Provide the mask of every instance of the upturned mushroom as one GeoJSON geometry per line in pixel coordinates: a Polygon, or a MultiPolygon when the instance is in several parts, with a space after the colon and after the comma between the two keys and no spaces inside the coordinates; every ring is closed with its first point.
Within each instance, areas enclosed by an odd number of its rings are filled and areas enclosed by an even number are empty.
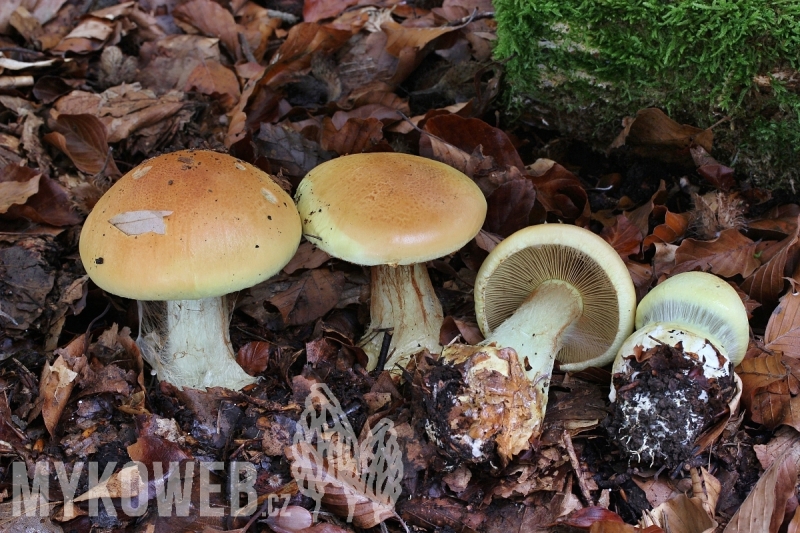
{"type": "Polygon", "coordinates": [[[239,389],[255,381],[236,362],[229,336],[230,304],[234,303],[226,295],[254,285],[278,272],[293,256],[299,244],[301,233],[300,218],[291,199],[268,175],[251,165],[225,154],[200,150],[187,150],[162,155],[143,162],[118,180],[97,203],[84,224],[80,239],[80,255],[87,273],[98,286],[110,293],[140,301],[140,332],[137,340],[144,356],[160,378],[178,387],[202,388],[216,386],[239,389]],[[142,318],[142,301],[162,301],[165,313],[154,329],[142,318]]]}
{"type": "MultiPolygon", "coordinates": [[[[519,388],[515,367],[517,361],[509,360],[504,349],[513,348],[527,381],[530,398],[522,407],[506,404],[504,409],[527,409],[525,415],[502,413],[504,417],[517,420],[517,428],[498,423],[495,438],[502,447],[500,454],[509,457],[525,448],[530,438],[537,438],[541,433],[551,375],[556,358],[561,362],[561,370],[574,371],[611,362],[621,344],[632,330],[636,300],[634,287],[626,266],[614,249],[601,238],[590,231],[576,226],[557,224],[546,224],[524,228],[505,239],[493,249],[478,272],[475,287],[475,307],[479,327],[486,337],[480,346],[474,347],[477,360],[457,344],[444,349],[442,358],[455,364],[467,364],[467,376],[475,373],[475,369],[489,369],[496,374],[494,380],[484,377],[468,385],[472,388],[492,386],[494,391],[500,378],[505,378],[509,387],[519,388]],[[507,432],[513,433],[513,439],[509,439],[507,432]]],[[[451,443],[473,453],[474,457],[485,457],[489,436],[484,433],[490,423],[485,416],[497,417],[502,405],[493,406],[491,412],[471,399],[491,396],[473,391],[455,398],[459,405],[453,412],[472,420],[450,421],[450,426],[463,428],[458,434],[450,436],[451,443]]]]}
{"type": "Polygon", "coordinates": [[[303,233],[308,240],[332,256],[357,264],[371,267],[371,325],[360,343],[369,357],[369,371],[377,366],[384,334],[392,332],[385,368],[394,372],[405,366],[412,355],[426,349],[433,353],[440,352],[439,333],[443,319],[441,304],[436,296],[424,263],[458,250],[477,234],[485,219],[487,204],[481,191],[470,178],[452,167],[433,160],[401,153],[366,153],[345,156],[325,162],[310,171],[299,184],[295,197],[303,224],[303,233]]]}
{"type": "Polygon", "coordinates": [[[736,291],[726,282],[713,274],[702,272],[686,272],[671,277],[659,284],[643,298],[636,312],[636,331],[621,345],[613,366],[613,379],[610,398],[614,405],[614,415],[609,425],[609,432],[625,454],[636,460],[645,462],[664,461],[667,466],[674,467],[695,454],[695,440],[715,416],[725,409],[741,390],[741,382],[732,369],[744,358],[749,340],[749,327],[746,309],[736,291]]]}

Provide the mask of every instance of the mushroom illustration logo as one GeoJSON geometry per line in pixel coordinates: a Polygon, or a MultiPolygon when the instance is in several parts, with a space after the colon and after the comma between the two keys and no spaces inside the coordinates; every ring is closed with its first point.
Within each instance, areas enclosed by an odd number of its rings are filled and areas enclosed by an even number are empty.
{"type": "Polygon", "coordinates": [[[146,161],[120,178],[98,202],[84,224],[80,239],[80,255],[86,271],[96,284],[110,293],[142,301],[165,301],[165,323],[151,331],[142,323],[138,341],[143,354],[161,379],[180,387],[202,388],[216,386],[239,389],[255,381],[237,365],[229,338],[229,302],[225,295],[251,286],[274,275],[291,259],[299,244],[301,229],[299,216],[291,199],[269,176],[251,165],[224,154],[209,151],[189,150],[166,154],[146,161]]]}
{"type": "Polygon", "coordinates": [[[659,284],[643,298],[636,311],[636,331],[621,345],[613,366],[614,375],[610,396],[615,408],[614,416],[609,425],[609,433],[626,455],[637,460],[652,463],[658,460],[671,467],[679,465],[696,454],[695,441],[717,414],[734,410],[742,389],[740,380],[732,370],[744,357],[749,341],[749,325],[745,307],[736,291],[726,282],[713,274],[702,272],[686,272],[671,277],[659,284]]]}
{"type": "Polygon", "coordinates": [[[507,459],[528,447],[529,439],[539,437],[545,412],[551,374],[557,358],[564,370],[572,371],[608,364],[632,329],[636,302],[634,286],[625,265],[615,250],[601,238],[590,231],[576,226],[557,224],[546,224],[525,228],[511,235],[493,249],[478,272],[475,287],[475,308],[479,326],[486,337],[485,341],[471,350],[455,345],[446,348],[441,355],[446,362],[467,365],[466,380],[470,392],[456,397],[451,413],[470,420],[450,421],[448,425],[469,428],[455,435],[446,428],[429,428],[429,432],[448,439],[450,444],[472,454],[471,461],[484,461],[495,442],[502,458],[507,459]],[[516,352],[516,358],[511,357],[509,348],[516,352]],[[520,387],[520,379],[526,380],[525,387],[520,387]],[[484,430],[489,427],[495,428],[491,434],[484,430]],[[491,402],[492,409],[482,407],[491,402]]]}
{"type": "Polygon", "coordinates": [[[324,163],[311,170],[299,185],[295,197],[303,224],[303,233],[309,241],[333,256],[360,265],[371,266],[371,324],[361,343],[369,358],[369,370],[375,369],[385,331],[394,330],[385,368],[395,372],[406,365],[411,356],[427,348],[432,353],[440,352],[439,333],[443,319],[442,308],[435,294],[424,263],[459,249],[477,234],[485,219],[487,204],[482,192],[466,175],[443,163],[412,155],[397,153],[368,153],[344,156],[324,163]]]}

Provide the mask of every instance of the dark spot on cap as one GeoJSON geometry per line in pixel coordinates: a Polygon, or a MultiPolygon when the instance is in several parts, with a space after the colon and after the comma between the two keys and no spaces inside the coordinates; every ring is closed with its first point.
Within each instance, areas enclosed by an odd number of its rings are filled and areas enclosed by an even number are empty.
{"type": "Polygon", "coordinates": [[[172,185],[173,184],[173,180],[169,180],[168,183],[168,185],[172,185]]]}
{"type": "Polygon", "coordinates": [[[268,220],[272,220],[272,219],[271,215],[268,215],[268,220]]]}
{"type": "Polygon", "coordinates": [[[255,245],[255,248],[259,248],[259,245],[255,245]]]}
{"type": "Polygon", "coordinates": [[[102,265],[104,262],[104,258],[100,257],[95,259],[95,263],[98,265],[102,265]]]}

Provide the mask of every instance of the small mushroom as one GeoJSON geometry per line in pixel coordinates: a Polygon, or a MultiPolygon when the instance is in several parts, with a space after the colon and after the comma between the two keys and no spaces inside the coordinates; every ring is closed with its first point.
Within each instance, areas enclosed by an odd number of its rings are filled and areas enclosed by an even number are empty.
{"type": "Polygon", "coordinates": [[[746,310],[737,292],[726,282],[713,274],[702,272],[686,272],[671,277],[659,284],[643,298],[636,311],[636,331],[621,345],[613,366],[613,380],[610,397],[614,405],[614,415],[609,424],[609,433],[627,456],[638,461],[654,463],[658,459],[671,468],[694,456],[696,440],[716,415],[725,410],[741,391],[741,382],[732,369],[744,359],[749,340],[749,328],[746,310]]]}
{"type": "MultiPolygon", "coordinates": [[[[525,401],[524,423],[512,428],[499,424],[498,443],[509,442],[499,453],[507,458],[525,449],[530,438],[538,438],[546,407],[549,384],[555,360],[559,360],[563,370],[576,371],[591,366],[601,366],[611,362],[619,347],[632,330],[636,300],[634,287],[626,266],[614,249],[600,237],[585,229],[571,225],[547,224],[525,228],[508,237],[494,248],[479,270],[475,286],[475,306],[478,324],[487,339],[475,349],[481,359],[471,360],[458,345],[445,348],[442,358],[455,364],[466,363],[468,368],[489,368],[500,374],[511,386],[516,382],[514,364],[507,359],[491,364],[482,361],[487,357],[499,357],[506,348],[513,348],[529,386],[530,401],[525,401]],[[506,431],[515,432],[512,441],[507,438],[506,431]]],[[[468,443],[476,458],[485,456],[484,443],[471,442],[480,427],[489,427],[489,421],[483,419],[481,406],[471,404],[469,398],[487,396],[472,393],[458,398],[460,416],[473,416],[475,420],[454,422],[451,427],[470,427],[469,431],[456,437],[458,447],[468,443]]],[[[503,417],[520,421],[524,417],[502,413],[503,417]]],[[[494,381],[482,377],[485,386],[494,381]]],[[[493,416],[500,416],[499,406],[493,416]]]]}
{"type": "Polygon", "coordinates": [[[269,176],[251,165],[224,154],[199,149],[170,153],[147,160],[119,179],[99,200],[85,222],[80,239],[80,255],[87,273],[98,286],[113,294],[142,301],[165,301],[166,312],[154,329],[140,317],[139,347],[160,378],[178,387],[202,388],[216,386],[239,389],[255,381],[236,363],[229,337],[230,303],[227,294],[252,286],[278,272],[293,256],[299,244],[301,229],[299,216],[291,199],[269,176]]]}
{"type": "Polygon", "coordinates": [[[392,336],[385,368],[394,372],[406,366],[411,356],[425,349],[433,353],[440,352],[439,333],[443,319],[442,308],[435,294],[424,263],[458,250],[477,234],[483,224],[487,207],[485,198],[474,182],[458,170],[437,161],[401,153],[365,153],[345,156],[325,162],[309,172],[299,184],[295,197],[303,224],[303,233],[308,240],[332,256],[360,265],[371,266],[371,325],[360,343],[369,357],[368,369],[372,371],[377,365],[384,335],[390,331],[392,336]]]}

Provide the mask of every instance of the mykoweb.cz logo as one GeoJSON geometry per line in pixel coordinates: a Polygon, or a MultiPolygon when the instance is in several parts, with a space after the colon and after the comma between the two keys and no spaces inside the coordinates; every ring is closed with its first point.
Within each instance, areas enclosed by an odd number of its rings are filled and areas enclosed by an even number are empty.
{"type": "MultiPolygon", "coordinates": [[[[128,517],[141,517],[151,508],[160,516],[249,517],[258,511],[259,497],[255,487],[258,472],[254,464],[244,461],[222,462],[189,461],[165,463],[156,460],[150,465],[135,461],[127,463],[119,471],[115,462],[104,464],[102,470],[97,462],[75,462],[70,472],[63,462],[38,462],[30,482],[25,462],[13,462],[12,469],[11,515],[47,517],[58,502],[48,502],[51,480],[57,482],[63,497],[63,515],[65,519],[82,514],[98,517],[101,502],[107,515],[117,516],[117,508],[128,517]],[[75,497],[85,469],[87,490],[75,497]],[[223,487],[218,475],[227,471],[228,487],[223,487]]],[[[314,501],[314,520],[323,503],[358,527],[372,527],[391,517],[397,517],[394,507],[400,495],[403,472],[402,455],[392,421],[381,419],[371,428],[364,428],[360,442],[338,400],[325,384],[316,384],[311,388],[291,446],[285,449],[286,456],[292,463],[292,474],[300,492],[314,501]]],[[[270,516],[287,511],[291,494],[261,496],[263,513],[270,516]]]]}

